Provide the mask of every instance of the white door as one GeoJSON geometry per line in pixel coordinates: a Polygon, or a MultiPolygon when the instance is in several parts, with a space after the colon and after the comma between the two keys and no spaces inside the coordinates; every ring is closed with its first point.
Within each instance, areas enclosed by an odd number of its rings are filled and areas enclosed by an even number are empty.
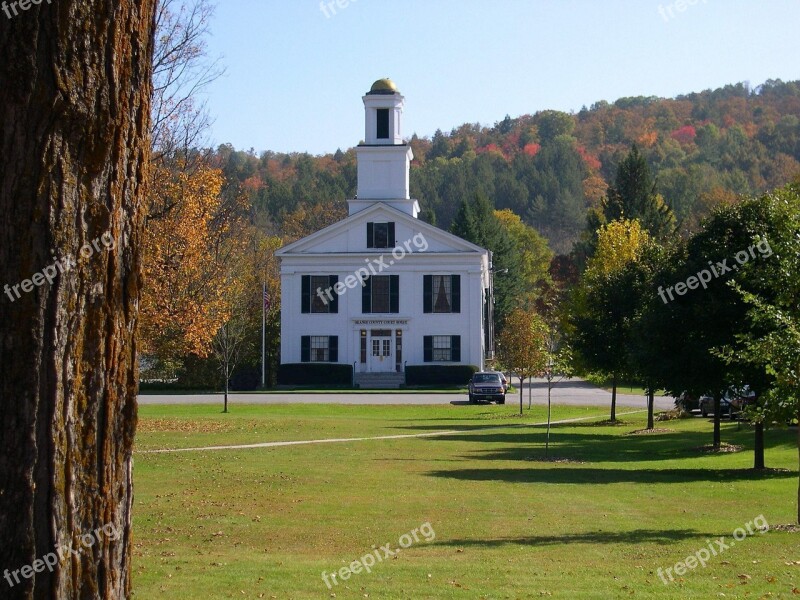
{"type": "Polygon", "coordinates": [[[373,330],[370,336],[368,348],[369,371],[374,373],[395,371],[395,365],[392,334],[391,330],[373,330]]]}

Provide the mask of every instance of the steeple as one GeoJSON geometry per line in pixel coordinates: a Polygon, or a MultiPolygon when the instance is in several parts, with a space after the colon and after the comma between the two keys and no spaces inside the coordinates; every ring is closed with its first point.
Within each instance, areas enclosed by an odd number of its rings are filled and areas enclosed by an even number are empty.
{"type": "Polygon", "coordinates": [[[401,122],[404,104],[404,98],[391,80],[387,78],[376,81],[362,99],[365,107],[365,141],[356,148],[358,167],[358,192],[356,198],[349,201],[349,214],[353,214],[377,202],[384,202],[416,218],[420,210],[418,202],[410,198],[409,189],[409,179],[410,163],[413,158],[412,150],[402,137],[401,122]]]}

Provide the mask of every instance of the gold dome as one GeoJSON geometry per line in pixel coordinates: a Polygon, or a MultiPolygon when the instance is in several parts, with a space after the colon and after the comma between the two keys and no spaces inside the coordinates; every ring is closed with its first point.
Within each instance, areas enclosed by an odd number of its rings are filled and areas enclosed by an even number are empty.
{"type": "Polygon", "coordinates": [[[388,78],[384,78],[376,81],[372,86],[368,94],[391,94],[400,93],[395,83],[388,78]]]}

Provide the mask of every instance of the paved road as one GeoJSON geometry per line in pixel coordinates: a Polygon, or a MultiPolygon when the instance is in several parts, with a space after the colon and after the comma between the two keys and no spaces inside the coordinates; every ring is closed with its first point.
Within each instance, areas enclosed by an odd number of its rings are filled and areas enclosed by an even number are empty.
{"type": "MultiPolygon", "coordinates": [[[[276,393],[260,394],[256,393],[236,394],[229,394],[229,402],[236,404],[358,404],[373,405],[418,404],[426,405],[467,403],[466,394],[437,393],[421,393],[413,394],[376,392],[374,393],[276,393]]],[[[610,406],[611,393],[576,378],[559,384],[553,390],[552,400],[554,404],[587,406],[591,405],[610,406]]],[[[220,394],[186,394],[176,395],[144,394],[139,396],[139,404],[214,404],[223,402],[220,394]]],[[[619,407],[647,408],[645,397],[618,393],[617,402],[619,407]]],[[[533,380],[533,404],[546,404],[547,386],[543,380],[533,380]]],[[[655,408],[661,410],[673,408],[673,398],[655,397],[655,408]]],[[[518,395],[509,395],[507,403],[518,402],[518,395]]],[[[528,386],[526,383],[524,394],[524,403],[528,401],[528,386]]]]}

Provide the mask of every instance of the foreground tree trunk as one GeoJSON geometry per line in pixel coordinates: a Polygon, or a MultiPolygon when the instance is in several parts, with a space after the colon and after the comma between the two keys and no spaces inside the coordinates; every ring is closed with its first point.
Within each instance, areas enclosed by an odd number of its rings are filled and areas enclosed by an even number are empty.
{"type": "Polygon", "coordinates": [[[714,399],[714,409],[713,432],[713,448],[718,451],[721,447],[721,394],[715,394],[714,399]]]}
{"type": "MultiPolygon", "coordinates": [[[[798,453],[798,463],[800,466],[800,410],[799,408],[797,416],[798,423],[797,428],[797,433],[798,441],[797,439],[798,453]]],[[[799,469],[798,480],[798,493],[797,512],[797,522],[800,526],[800,471],[799,469]]]]}
{"type": "Polygon", "coordinates": [[[654,389],[650,386],[647,391],[647,408],[648,412],[647,423],[647,429],[650,430],[654,429],[654,389]]]}
{"type": "Polygon", "coordinates": [[[140,283],[139,250],[149,150],[150,69],[155,0],[61,0],[32,5],[0,26],[0,215],[0,285],[7,284],[0,299],[0,566],[8,576],[0,579],[2,599],[49,599],[128,598],[130,590],[131,455],[136,419],[137,368],[135,339],[140,283]]]}

